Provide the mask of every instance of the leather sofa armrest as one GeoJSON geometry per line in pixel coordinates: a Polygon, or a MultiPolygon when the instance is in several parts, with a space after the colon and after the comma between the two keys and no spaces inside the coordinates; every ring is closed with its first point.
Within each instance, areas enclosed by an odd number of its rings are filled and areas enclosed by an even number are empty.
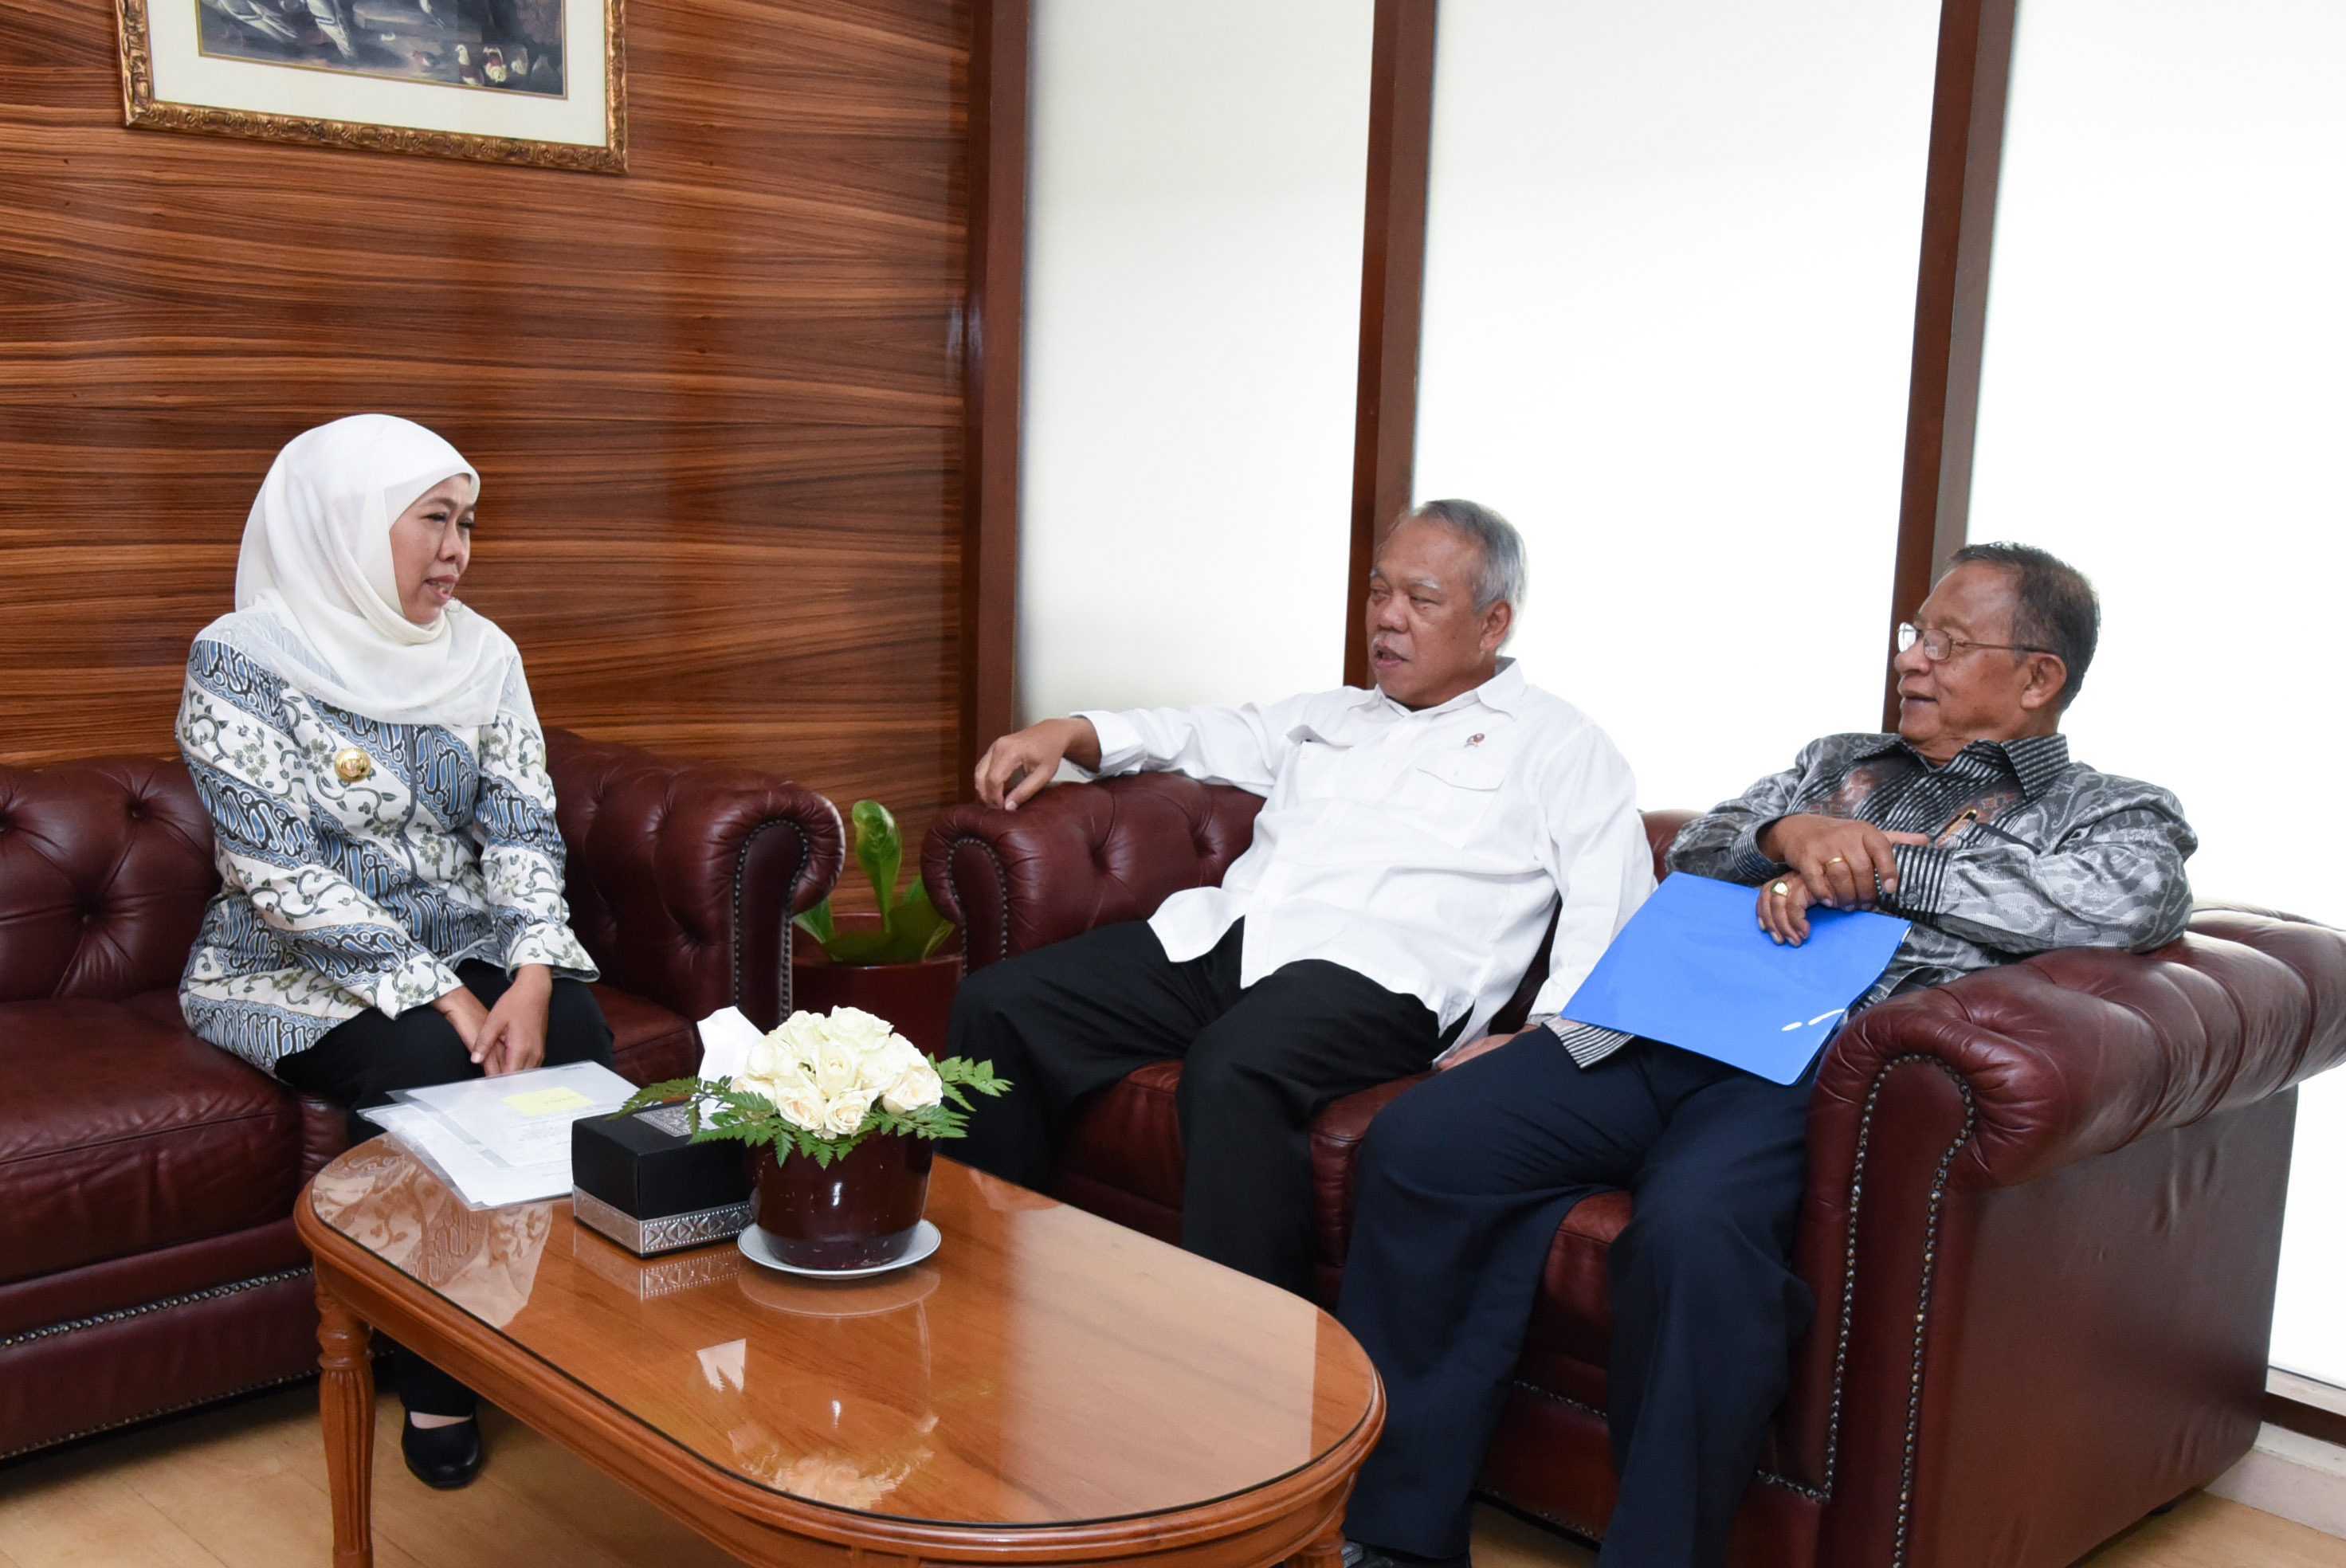
{"type": "Polygon", "coordinates": [[[1819,1321],[1797,1349],[1790,1390],[1779,1418],[1779,1462],[1794,1480],[1835,1490],[1843,1535],[1885,1540],[1894,1528],[1928,1359],[1954,1357],[1954,1340],[1930,1338],[1958,1319],[1933,1308],[1940,1274],[1960,1280],[1980,1245],[1985,1207],[2009,1190],[2048,1177],[2074,1202],[2095,1183],[2075,1184],[2066,1170],[2151,1135],[2267,1099],[2346,1057],[2346,935],[2259,911],[2202,907],[2186,936],[2149,954],[2080,948],[2052,952],[1890,1000],[1861,1014],[1836,1036],[1809,1111],[1809,1172],[1793,1263],[1819,1302],[1819,1321]]]}
{"type": "Polygon", "coordinates": [[[1432,1074],[1416,1074],[1339,1098],[1326,1105],[1312,1121],[1311,1135],[1316,1257],[1324,1267],[1340,1267],[1347,1255],[1357,1190],[1357,1164],[1361,1144],[1373,1118],[1392,1101],[1432,1074]]]}
{"type": "Polygon", "coordinates": [[[304,1184],[350,1146],[347,1112],[342,1106],[312,1095],[303,1094],[297,1095],[301,1110],[302,1153],[301,1175],[304,1184]]]}
{"type": "Polygon", "coordinates": [[[1172,891],[1217,883],[1249,843],[1260,799],[1233,787],[1205,784],[1174,774],[1142,774],[1091,783],[1054,785],[1014,812],[964,803],[948,809],[935,820],[924,842],[922,860],[924,884],[941,911],[963,928],[965,968],[971,970],[1113,921],[1148,918],[1172,891]]]}
{"type": "Polygon", "coordinates": [[[1970,1105],[1971,1135],[1946,1174],[1956,1186],[2014,1186],[2150,1134],[2264,1099],[2346,1058],[2346,933],[2260,911],[2203,905],[2186,936],[2152,954],[2072,948],[1966,976],[1946,986],[1894,998],[1862,1013],[1841,1034],[1821,1073],[1810,1120],[1810,1149],[1850,1146],[1877,1081],[1900,1059],[1933,1058],[1951,1071],[1970,1105]]]}
{"type": "Polygon", "coordinates": [[[558,819],[567,850],[566,884],[573,928],[610,983],[696,1020],[731,1003],[763,1028],[778,1023],[790,1008],[790,916],[829,894],[844,863],[845,837],[838,810],[826,798],[778,776],[716,763],[665,760],[638,749],[549,729],[546,738],[558,819]]]}

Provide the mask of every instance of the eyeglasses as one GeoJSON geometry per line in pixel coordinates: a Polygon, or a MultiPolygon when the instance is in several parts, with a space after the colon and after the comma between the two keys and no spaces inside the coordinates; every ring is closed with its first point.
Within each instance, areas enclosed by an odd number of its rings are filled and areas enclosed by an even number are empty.
{"type": "Polygon", "coordinates": [[[1922,629],[1910,623],[1902,623],[1897,629],[1897,649],[1902,654],[1919,645],[1926,658],[1934,663],[1947,661],[1959,648],[1979,648],[2049,654],[2052,650],[2024,645],[1993,644],[1958,637],[1936,629],[1922,629]]]}

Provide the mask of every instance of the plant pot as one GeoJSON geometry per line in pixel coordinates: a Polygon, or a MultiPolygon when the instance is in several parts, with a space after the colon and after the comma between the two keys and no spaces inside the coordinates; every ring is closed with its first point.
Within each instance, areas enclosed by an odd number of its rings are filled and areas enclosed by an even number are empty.
{"type": "MultiPolygon", "coordinates": [[[[793,928],[792,1008],[823,1013],[839,1005],[850,1005],[887,1020],[896,1032],[931,1055],[944,1055],[954,998],[962,974],[958,932],[947,939],[944,950],[924,961],[908,964],[857,965],[833,963],[813,938],[793,928]]],[[[836,925],[842,930],[878,930],[877,913],[836,915],[836,925]]]]}
{"type": "Polygon", "coordinates": [[[911,1248],[924,1207],[934,1151],[929,1139],[876,1133],[826,1167],[795,1151],[780,1159],[771,1146],[749,1151],[754,1191],[753,1221],[774,1257],[794,1268],[824,1269],[873,1268],[896,1261],[911,1248]]]}

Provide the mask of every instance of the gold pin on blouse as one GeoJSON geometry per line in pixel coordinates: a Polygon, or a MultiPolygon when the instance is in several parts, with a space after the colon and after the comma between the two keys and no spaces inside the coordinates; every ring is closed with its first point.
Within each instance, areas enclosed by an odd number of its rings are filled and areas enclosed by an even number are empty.
{"type": "Polygon", "coordinates": [[[337,776],[345,783],[355,783],[370,777],[373,769],[372,759],[363,749],[352,746],[337,750],[332,757],[332,767],[337,776]]]}

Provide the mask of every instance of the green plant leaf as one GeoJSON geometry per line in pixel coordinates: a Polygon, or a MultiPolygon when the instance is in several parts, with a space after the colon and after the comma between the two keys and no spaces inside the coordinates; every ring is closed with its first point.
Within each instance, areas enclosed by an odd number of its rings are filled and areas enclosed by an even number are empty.
{"type": "Polygon", "coordinates": [[[891,915],[889,922],[892,937],[890,962],[916,962],[932,955],[952,932],[954,927],[937,911],[920,878],[916,876],[891,915]]]}
{"type": "Polygon", "coordinates": [[[901,831],[893,817],[880,801],[868,799],[856,801],[850,815],[855,827],[855,856],[871,881],[884,928],[895,901],[897,879],[901,871],[903,849],[901,831]]]}
{"type": "Polygon", "coordinates": [[[833,962],[844,964],[874,964],[892,962],[886,954],[892,939],[886,931],[850,931],[838,932],[824,946],[833,962]]]}
{"type": "Polygon", "coordinates": [[[836,928],[830,896],[826,897],[816,905],[794,917],[793,924],[804,930],[828,951],[834,939],[836,928]]]}

